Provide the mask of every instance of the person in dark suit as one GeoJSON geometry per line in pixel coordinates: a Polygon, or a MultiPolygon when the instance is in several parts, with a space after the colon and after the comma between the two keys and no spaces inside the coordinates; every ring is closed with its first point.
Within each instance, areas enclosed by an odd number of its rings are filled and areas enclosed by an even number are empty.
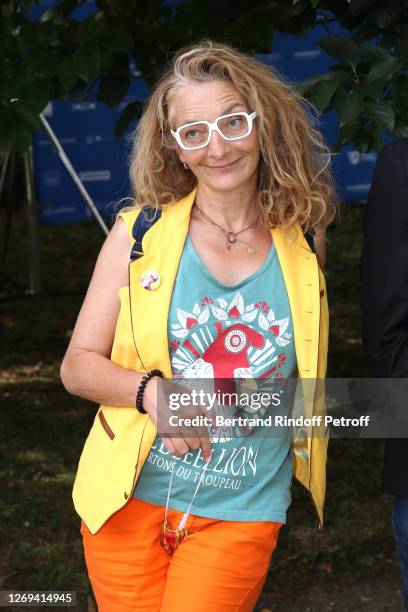
{"type": "MultiPolygon", "coordinates": [[[[408,137],[384,146],[379,154],[365,211],[364,226],[364,239],[361,264],[362,290],[362,325],[363,345],[368,365],[372,375],[379,378],[408,378],[408,137]]],[[[394,496],[392,522],[400,556],[406,606],[408,610],[408,438],[395,438],[385,440],[385,449],[381,490],[394,496]]],[[[407,410],[406,402],[398,408],[407,410]]]]}

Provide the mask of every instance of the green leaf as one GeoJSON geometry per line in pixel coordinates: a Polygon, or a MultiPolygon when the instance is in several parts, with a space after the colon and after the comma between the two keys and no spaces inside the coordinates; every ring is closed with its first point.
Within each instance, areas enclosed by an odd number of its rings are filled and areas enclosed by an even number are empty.
{"type": "Polygon", "coordinates": [[[325,75],[315,75],[317,76],[310,77],[306,79],[302,82],[298,83],[295,85],[298,92],[302,95],[304,95],[310,93],[314,86],[321,81],[322,78],[325,78],[325,75]]]}
{"type": "Polygon", "coordinates": [[[397,121],[393,131],[393,135],[397,138],[407,138],[408,136],[408,122],[404,123],[397,121]]]}
{"type": "Polygon", "coordinates": [[[356,16],[360,15],[361,13],[375,4],[375,0],[349,0],[348,5],[349,3],[349,8],[352,14],[356,16]]]}
{"type": "Polygon", "coordinates": [[[115,127],[115,137],[121,137],[124,133],[128,127],[131,122],[137,119],[140,115],[143,107],[143,102],[135,101],[128,104],[122,111],[118,119],[117,123],[115,127]]]}
{"type": "Polygon", "coordinates": [[[101,63],[100,71],[101,75],[108,75],[111,73],[113,65],[113,55],[111,51],[106,49],[105,48],[102,52],[101,63]]]}
{"type": "Polygon", "coordinates": [[[370,144],[371,140],[370,135],[365,129],[361,129],[353,138],[352,141],[360,152],[363,153],[367,152],[370,146],[370,144]]]}
{"type": "MultiPolygon", "coordinates": [[[[250,11],[246,12],[236,13],[233,18],[225,29],[223,35],[231,40],[235,39],[240,41],[241,48],[246,49],[256,48],[266,50],[270,49],[273,31],[273,24],[267,14],[262,11],[250,11]]],[[[299,10],[302,10],[302,5],[299,5],[299,10]]],[[[288,9],[291,10],[294,8],[289,6],[288,9]]]]}
{"type": "Polygon", "coordinates": [[[404,74],[400,73],[394,77],[388,87],[392,95],[396,102],[396,106],[408,106],[408,74],[404,74]]]}
{"type": "Polygon", "coordinates": [[[398,57],[402,58],[403,60],[407,60],[408,58],[408,40],[404,40],[400,42],[396,45],[395,51],[395,55],[398,57]]]}
{"type": "Polygon", "coordinates": [[[329,69],[329,73],[333,75],[337,82],[342,84],[347,87],[351,87],[354,83],[354,75],[350,67],[346,67],[339,65],[341,64],[336,64],[329,69]]]}
{"type": "Polygon", "coordinates": [[[60,28],[56,25],[54,21],[48,21],[44,23],[39,22],[37,29],[37,38],[39,43],[44,46],[49,45],[59,40],[60,34],[60,28]]]}
{"type": "Polygon", "coordinates": [[[0,151],[4,152],[13,148],[15,140],[16,134],[15,127],[13,121],[11,121],[9,116],[2,114],[0,118],[1,129],[0,132],[0,151]]]}
{"type": "Polygon", "coordinates": [[[342,86],[339,86],[337,90],[333,100],[333,105],[338,115],[342,107],[347,104],[348,100],[348,92],[346,88],[342,86]]]}
{"type": "Polygon", "coordinates": [[[55,7],[50,8],[44,13],[40,19],[41,23],[42,22],[53,20],[63,17],[68,17],[72,11],[76,8],[78,4],[78,0],[60,0],[55,7]]]}
{"type": "Polygon", "coordinates": [[[325,111],[329,106],[332,98],[335,93],[338,86],[337,80],[329,76],[329,77],[321,79],[312,89],[311,93],[313,102],[317,110],[321,113],[325,111]]]}
{"type": "Polygon", "coordinates": [[[392,56],[388,56],[388,57],[378,62],[373,64],[365,80],[367,82],[382,79],[390,80],[392,77],[394,72],[397,68],[399,63],[397,58],[392,56]]]}
{"type": "Polygon", "coordinates": [[[373,141],[373,148],[374,148],[378,151],[383,147],[384,143],[382,133],[380,136],[374,137],[373,141]]]}
{"type": "Polygon", "coordinates": [[[25,75],[16,74],[14,78],[4,78],[4,77],[0,79],[0,96],[10,99],[13,98],[19,98],[23,91],[25,83],[25,75]]]}
{"type": "Polygon", "coordinates": [[[395,120],[396,119],[394,110],[390,104],[383,102],[369,102],[364,105],[364,110],[367,116],[379,122],[385,128],[391,132],[394,130],[395,120]]]}
{"type": "Polygon", "coordinates": [[[69,91],[77,81],[77,75],[74,68],[74,61],[72,56],[70,57],[66,57],[61,63],[58,69],[58,79],[61,84],[66,91],[69,91]]]}
{"type": "Polygon", "coordinates": [[[23,155],[27,151],[32,143],[32,132],[23,125],[18,125],[20,126],[16,126],[16,131],[14,144],[12,149],[23,155]]]}
{"type": "Polygon", "coordinates": [[[104,34],[103,39],[103,44],[113,50],[128,50],[132,49],[133,45],[133,39],[129,29],[121,25],[113,24],[107,28],[104,34]]]}
{"type": "Polygon", "coordinates": [[[113,72],[116,74],[120,73],[129,74],[129,54],[124,51],[116,51],[113,55],[113,72]]]}
{"type": "Polygon", "coordinates": [[[339,118],[342,125],[356,122],[361,113],[363,106],[363,98],[362,94],[356,91],[352,91],[349,95],[340,91],[335,100],[334,105],[339,118]]]}
{"type": "MultiPolygon", "coordinates": [[[[307,10],[309,2],[308,0],[293,0],[292,6],[291,9],[291,13],[296,16],[298,16],[302,14],[307,10]]],[[[260,15],[262,14],[261,12],[260,15]]]]}
{"type": "Polygon", "coordinates": [[[77,76],[86,82],[89,82],[93,77],[97,75],[100,69],[101,61],[101,57],[99,47],[95,45],[85,45],[78,48],[74,53],[73,60],[74,71],[77,76]]]}
{"type": "Polygon", "coordinates": [[[115,75],[110,75],[102,78],[100,82],[98,93],[98,98],[108,104],[109,106],[114,107],[119,104],[127,93],[130,83],[130,78],[126,75],[119,74],[115,75]]]}
{"type": "Polygon", "coordinates": [[[390,57],[390,55],[388,51],[382,47],[369,43],[365,42],[360,44],[360,47],[362,51],[363,59],[372,62],[381,61],[390,57]]]}
{"type": "Polygon", "coordinates": [[[40,122],[37,114],[30,109],[25,106],[21,101],[17,101],[12,103],[10,107],[13,114],[15,116],[20,120],[18,124],[23,125],[28,129],[32,131],[36,132],[40,130],[40,122]]]}
{"type": "Polygon", "coordinates": [[[353,39],[357,42],[361,42],[371,40],[377,37],[381,32],[378,27],[371,23],[362,22],[364,23],[357,28],[353,33],[353,39]]]}
{"type": "Polygon", "coordinates": [[[103,13],[93,13],[79,23],[78,37],[78,41],[82,44],[99,37],[103,31],[105,26],[105,21],[103,13]]]}
{"type": "Polygon", "coordinates": [[[369,128],[370,135],[374,138],[377,138],[381,136],[383,132],[383,127],[381,123],[377,121],[372,120],[370,123],[369,128]]]}
{"type": "Polygon", "coordinates": [[[373,10],[371,15],[371,19],[380,29],[385,29],[396,22],[400,17],[402,13],[402,8],[401,4],[399,0],[388,0],[383,5],[373,10]]]}
{"type": "Polygon", "coordinates": [[[36,58],[33,61],[32,69],[36,77],[40,79],[49,79],[57,74],[60,60],[56,55],[48,53],[40,55],[36,58]]]}
{"type": "Polygon", "coordinates": [[[371,81],[363,80],[360,86],[360,89],[364,96],[376,100],[380,97],[388,81],[388,78],[384,79],[378,79],[371,81]]]}
{"type": "Polygon", "coordinates": [[[385,48],[391,52],[395,47],[396,42],[399,37],[399,26],[398,21],[397,23],[383,30],[380,30],[381,39],[381,46],[385,48]]]}
{"type": "Polygon", "coordinates": [[[343,63],[345,63],[355,67],[359,64],[362,58],[362,53],[358,44],[349,37],[343,36],[334,36],[332,37],[327,37],[322,39],[317,43],[320,48],[328,54],[343,63]]]}
{"type": "Polygon", "coordinates": [[[21,98],[21,100],[26,108],[30,109],[30,110],[34,115],[38,115],[46,106],[50,99],[48,85],[46,81],[44,82],[37,82],[31,85],[24,93],[21,98]]]}
{"type": "Polygon", "coordinates": [[[361,123],[358,121],[340,126],[339,134],[339,138],[342,144],[345,144],[352,141],[353,139],[359,131],[361,127],[361,123]]]}
{"type": "Polygon", "coordinates": [[[58,12],[56,7],[52,7],[44,12],[40,18],[39,21],[41,23],[45,23],[51,21],[53,21],[59,17],[58,12]]]}

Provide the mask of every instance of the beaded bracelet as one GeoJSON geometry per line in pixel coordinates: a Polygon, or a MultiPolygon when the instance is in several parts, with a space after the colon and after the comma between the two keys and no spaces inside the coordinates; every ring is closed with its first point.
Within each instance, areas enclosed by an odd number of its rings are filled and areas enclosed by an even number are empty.
{"type": "Polygon", "coordinates": [[[142,379],[139,385],[136,396],[136,408],[140,414],[146,414],[146,410],[143,407],[143,399],[145,388],[150,379],[157,376],[164,378],[163,373],[158,369],[154,369],[145,375],[142,379]]]}

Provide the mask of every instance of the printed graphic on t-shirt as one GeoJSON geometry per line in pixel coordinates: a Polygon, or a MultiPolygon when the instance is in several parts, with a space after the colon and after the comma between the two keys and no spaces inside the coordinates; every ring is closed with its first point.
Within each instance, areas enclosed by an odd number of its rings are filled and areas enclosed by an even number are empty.
{"type": "Polygon", "coordinates": [[[287,346],[291,340],[292,335],[287,332],[289,317],[277,318],[272,308],[264,301],[245,305],[243,297],[238,291],[230,303],[223,299],[214,300],[209,297],[203,297],[200,304],[195,302],[190,312],[177,308],[177,323],[171,323],[172,338],[170,345],[173,373],[185,377],[251,377],[264,378],[277,371],[279,367],[278,362],[281,356],[277,354],[277,349],[287,346]]]}
{"type": "MultiPolygon", "coordinates": [[[[221,298],[215,299],[205,296],[189,310],[177,309],[177,322],[171,323],[171,334],[170,351],[173,374],[176,379],[197,379],[206,380],[213,379],[213,392],[218,398],[216,413],[223,414],[221,407],[229,404],[223,398],[236,395],[240,382],[246,383],[246,379],[257,379],[256,390],[266,393],[266,388],[272,394],[274,389],[282,386],[285,379],[282,368],[286,360],[285,348],[290,344],[293,335],[288,332],[289,316],[278,316],[266,301],[246,304],[241,293],[237,291],[230,303],[221,298]]],[[[250,433],[249,427],[234,428],[229,434],[246,435],[250,433]]],[[[259,406],[256,416],[261,416],[267,410],[267,406],[259,406]]],[[[254,413],[254,408],[242,409],[244,414],[254,413]]],[[[216,431],[212,430],[212,440],[217,441],[216,431]]],[[[224,427],[222,438],[224,440],[227,432],[224,427]]],[[[218,427],[218,434],[222,434],[218,427]]]]}

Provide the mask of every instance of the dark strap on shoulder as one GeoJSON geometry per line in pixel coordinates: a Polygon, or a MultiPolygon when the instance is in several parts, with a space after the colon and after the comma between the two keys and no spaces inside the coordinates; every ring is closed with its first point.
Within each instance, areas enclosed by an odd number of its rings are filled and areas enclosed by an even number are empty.
{"type": "MultiPolygon", "coordinates": [[[[142,241],[145,234],[152,226],[155,222],[159,220],[162,214],[162,210],[149,206],[145,206],[137,217],[133,226],[132,233],[134,239],[134,243],[131,252],[130,259],[135,260],[144,255],[143,254],[142,241]]],[[[304,236],[309,246],[313,253],[316,253],[313,235],[307,231],[304,236]]]]}
{"type": "Polygon", "coordinates": [[[135,241],[131,251],[130,260],[135,260],[144,255],[143,254],[142,241],[145,234],[152,226],[157,221],[160,219],[162,212],[161,210],[151,206],[145,206],[136,219],[132,230],[132,234],[135,241]]]}
{"type": "Polygon", "coordinates": [[[311,233],[307,232],[303,234],[309,246],[313,253],[317,253],[316,252],[313,235],[311,233]]]}

